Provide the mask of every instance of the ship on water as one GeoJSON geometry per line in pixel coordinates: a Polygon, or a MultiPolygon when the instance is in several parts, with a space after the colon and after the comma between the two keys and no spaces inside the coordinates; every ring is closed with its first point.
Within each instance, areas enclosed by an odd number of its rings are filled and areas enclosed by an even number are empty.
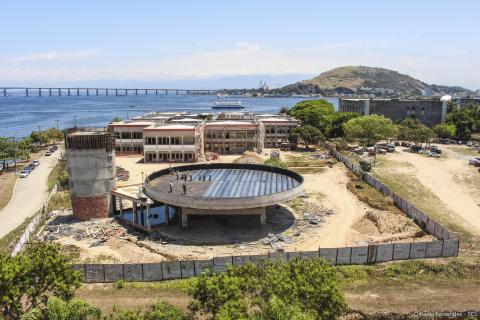
{"type": "Polygon", "coordinates": [[[241,101],[216,101],[212,107],[212,109],[244,109],[245,107],[243,105],[241,101]]]}

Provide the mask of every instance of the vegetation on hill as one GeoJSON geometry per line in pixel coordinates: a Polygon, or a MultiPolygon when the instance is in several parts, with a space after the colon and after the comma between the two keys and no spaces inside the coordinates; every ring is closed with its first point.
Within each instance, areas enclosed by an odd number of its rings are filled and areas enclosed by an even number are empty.
{"type": "Polygon", "coordinates": [[[383,68],[362,66],[346,66],[333,69],[322,73],[316,77],[289,85],[280,89],[281,93],[311,94],[313,93],[326,95],[340,93],[374,93],[382,95],[392,93],[392,89],[394,95],[422,95],[426,88],[429,88],[432,93],[437,93],[456,94],[460,93],[473,94],[471,90],[459,87],[454,87],[435,85],[429,85],[419,80],[407,75],[391,70],[383,68]],[[389,89],[383,92],[382,89],[389,89]],[[375,88],[379,88],[376,90],[371,90],[375,88]]]}

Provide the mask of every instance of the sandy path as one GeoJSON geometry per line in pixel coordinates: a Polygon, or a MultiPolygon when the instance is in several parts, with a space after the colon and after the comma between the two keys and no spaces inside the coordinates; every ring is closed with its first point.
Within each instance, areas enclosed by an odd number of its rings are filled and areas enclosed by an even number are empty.
{"type": "MultiPolygon", "coordinates": [[[[342,164],[337,164],[320,174],[305,174],[304,190],[308,193],[320,193],[326,196],[322,200],[322,205],[326,208],[333,209],[335,214],[326,218],[318,236],[318,240],[314,243],[322,247],[330,247],[347,246],[350,234],[353,225],[362,218],[369,209],[367,205],[357,199],[357,197],[348,190],[346,186],[348,181],[347,170],[342,164]]],[[[308,248],[301,248],[297,245],[298,250],[308,248]]]]}
{"type": "Polygon", "coordinates": [[[399,168],[400,171],[412,170],[418,180],[433,193],[440,198],[446,207],[450,209],[465,220],[475,234],[480,235],[480,198],[477,193],[480,185],[476,186],[465,183],[464,178],[476,173],[474,169],[467,164],[467,157],[449,149],[444,146],[440,146],[446,157],[439,159],[434,159],[411,153],[402,151],[389,155],[390,159],[403,162],[409,162],[414,168],[399,168]]]}

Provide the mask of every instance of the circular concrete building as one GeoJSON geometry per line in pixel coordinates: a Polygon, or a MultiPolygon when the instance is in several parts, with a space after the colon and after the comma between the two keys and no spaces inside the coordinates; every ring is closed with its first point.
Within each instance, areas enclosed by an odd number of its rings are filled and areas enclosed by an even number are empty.
{"type": "Polygon", "coordinates": [[[303,177],[292,171],[271,166],[251,164],[213,163],[181,166],[169,169],[164,169],[153,173],[146,178],[144,185],[144,192],[151,199],[180,209],[182,220],[182,226],[187,227],[189,216],[204,215],[219,215],[245,221],[252,217],[259,217],[260,226],[265,223],[267,207],[283,202],[303,194],[303,177]]]}

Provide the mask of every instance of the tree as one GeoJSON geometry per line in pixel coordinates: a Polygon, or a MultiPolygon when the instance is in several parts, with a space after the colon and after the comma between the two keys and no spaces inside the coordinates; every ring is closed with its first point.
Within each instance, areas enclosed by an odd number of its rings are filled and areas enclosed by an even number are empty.
{"type": "Polygon", "coordinates": [[[426,126],[420,121],[416,119],[409,118],[402,121],[399,126],[399,135],[398,135],[400,139],[410,141],[416,143],[416,144],[429,143],[435,135],[434,131],[426,126]]]}
{"type": "Polygon", "coordinates": [[[318,144],[322,140],[324,140],[324,136],[319,129],[313,126],[309,125],[303,125],[300,127],[292,129],[289,135],[289,141],[293,144],[297,145],[300,142],[304,144],[306,149],[308,150],[310,145],[318,144]]]}
{"type": "Polygon", "coordinates": [[[229,267],[227,271],[218,275],[201,274],[190,292],[195,300],[189,307],[194,315],[202,314],[213,319],[296,319],[307,320],[314,319],[333,320],[345,311],[347,305],[338,285],[336,270],[327,262],[321,259],[294,259],[286,263],[275,261],[264,261],[258,265],[250,263],[241,266],[229,267]]]}
{"type": "Polygon", "coordinates": [[[284,115],[289,113],[289,108],[287,107],[281,107],[280,112],[279,110],[279,114],[284,115]]]}
{"type": "Polygon", "coordinates": [[[117,117],[116,117],[112,119],[111,123],[117,122],[121,122],[123,120],[121,118],[117,117]]]}
{"type": "Polygon", "coordinates": [[[371,146],[379,141],[395,137],[398,131],[397,127],[390,119],[377,115],[371,115],[367,116],[359,117],[351,119],[344,124],[344,128],[346,136],[351,139],[359,139],[363,146],[371,146]]]}
{"type": "Polygon", "coordinates": [[[26,249],[14,257],[0,257],[0,315],[17,317],[25,311],[28,311],[34,308],[45,306],[49,297],[53,295],[65,300],[69,300],[73,297],[74,289],[80,285],[80,274],[72,268],[71,258],[60,253],[60,247],[55,244],[34,243],[27,246],[26,249]]]}
{"type": "Polygon", "coordinates": [[[445,139],[450,139],[454,136],[456,132],[456,128],[455,125],[451,124],[438,124],[440,125],[435,125],[433,128],[433,130],[438,138],[445,139]]]}
{"type": "Polygon", "coordinates": [[[455,136],[459,139],[466,140],[470,139],[472,134],[480,132],[480,106],[469,106],[452,112],[447,115],[447,123],[452,124],[456,127],[456,131],[455,136]]]}
{"type": "Polygon", "coordinates": [[[327,101],[322,99],[323,100],[308,100],[302,101],[298,103],[290,110],[290,114],[297,119],[301,121],[302,125],[310,125],[315,127],[319,129],[323,135],[327,135],[326,134],[331,122],[331,118],[334,113],[334,106],[327,101]]]}
{"type": "Polygon", "coordinates": [[[354,118],[360,117],[360,114],[353,112],[335,112],[331,117],[331,121],[330,126],[328,129],[328,136],[333,138],[344,137],[345,135],[344,128],[343,124],[354,118]]]}

